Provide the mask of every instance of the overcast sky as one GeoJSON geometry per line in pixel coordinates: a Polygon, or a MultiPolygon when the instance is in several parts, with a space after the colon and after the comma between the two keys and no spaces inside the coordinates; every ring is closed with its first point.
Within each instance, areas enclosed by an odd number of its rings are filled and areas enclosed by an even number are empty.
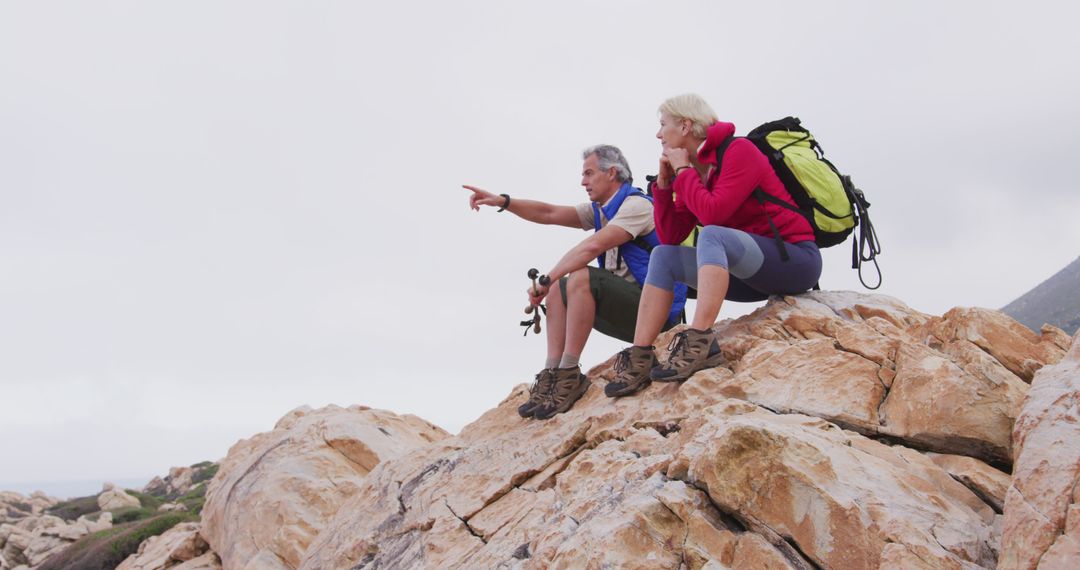
{"type": "MultiPolygon", "coordinates": [[[[1068,2],[780,2],[762,3],[682,2],[259,2],[2,2],[0,15],[0,489],[24,482],[149,478],[174,466],[221,458],[236,440],[270,429],[279,417],[298,405],[359,404],[417,414],[455,433],[540,370],[544,340],[520,332],[527,268],[547,269],[586,232],[530,225],[506,213],[469,211],[461,183],[567,205],[583,201],[580,151],[604,142],[622,146],[639,181],[657,168],[657,107],[667,96],[696,91],[743,134],[759,123],[793,114],[815,133],[829,157],[866,192],[882,244],[883,292],[936,315],[954,306],[1002,307],[1080,255],[1076,166],[1080,144],[1080,44],[1074,29],[1080,10],[1068,2]]],[[[859,289],[847,244],[826,251],[825,289],[859,289]]],[[[623,347],[596,334],[582,357],[587,368],[623,347]]],[[[758,305],[727,304],[721,318],[743,315],[758,305]]]]}

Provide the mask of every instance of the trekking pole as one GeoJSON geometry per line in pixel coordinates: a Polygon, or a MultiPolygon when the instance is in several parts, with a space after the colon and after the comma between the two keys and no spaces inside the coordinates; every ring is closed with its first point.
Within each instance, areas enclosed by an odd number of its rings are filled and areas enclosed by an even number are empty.
{"type": "MultiPolygon", "coordinates": [[[[533,314],[533,318],[529,320],[520,321],[521,326],[525,327],[524,335],[527,335],[531,326],[535,334],[541,333],[541,320],[540,313],[542,309],[546,315],[546,307],[543,305],[536,305],[530,304],[525,309],[525,314],[533,314]]],[[[532,281],[533,293],[537,293],[537,286],[538,280],[540,285],[545,286],[550,285],[550,279],[545,275],[540,275],[537,269],[531,268],[527,274],[528,278],[532,281]]]]}

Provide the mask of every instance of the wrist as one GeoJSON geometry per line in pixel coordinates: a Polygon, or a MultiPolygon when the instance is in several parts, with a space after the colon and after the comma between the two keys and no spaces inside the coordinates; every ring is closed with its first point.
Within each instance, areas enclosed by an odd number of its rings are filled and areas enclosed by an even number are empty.
{"type": "Polygon", "coordinates": [[[691,166],[689,165],[684,165],[678,167],[674,169],[674,173],[676,177],[678,176],[681,171],[687,169],[691,168],[691,166]]]}
{"type": "Polygon", "coordinates": [[[501,207],[496,212],[501,212],[505,210],[509,207],[511,200],[510,196],[507,194],[501,194],[499,195],[505,199],[501,207]]]}

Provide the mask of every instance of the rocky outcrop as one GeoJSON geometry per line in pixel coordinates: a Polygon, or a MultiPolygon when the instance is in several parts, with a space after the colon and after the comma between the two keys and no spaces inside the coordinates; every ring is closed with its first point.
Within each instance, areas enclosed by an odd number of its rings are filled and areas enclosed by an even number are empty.
{"type": "Polygon", "coordinates": [[[85,516],[70,522],[51,515],[29,516],[21,519],[13,524],[0,524],[0,570],[6,570],[24,565],[31,569],[40,565],[52,556],[59,553],[76,541],[88,534],[112,527],[112,513],[102,513],[95,521],[85,516]]]}
{"type": "Polygon", "coordinates": [[[129,557],[117,567],[117,570],[170,570],[199,567],[206,568],[222,568],[215,554],[208,551],[209,547],[199,533],[199,523],[181,523],[162,534],[148,539],[141,544],[137,553],[129,557]]]}
{"type": "Polygon", "coordinates": [[[611,401],[598,388],[614,375],[609,361],[588,372],[596,384],[571,411],[546,422],[520,420],[515,410],[528,394],[524,385],[459,434],[382,463],[369,474],[305,554],[300,568],[468,567],[535,568],[617,567],[626,568],[688,567],[949,568],[994,567],[1000,552],[1001,469],[1009,469],[1013,455],[1012,428],[1036,371],[1061,359],[1070,340],[1051,328],[1040,337],[993,311],[959,308],[939,318],[921,314],[888,297],[820,292],[776,300],[751,315],[716,325],[729,365],[698,373],[682,385],[655,385],[633,397],[611,401]]]}
{"type": "Polygon", "coordinates": [[[101,494],[99,494],[97,500],[99,508],[103,511],[109,511],[130,508],[137,508],[141,506],[141,502],[138,498],[133,496],[109,483],[106,483],[101,494]]]}
{"type": "Polygon", "coordinates": [[[296,568],[309,545],[346,500],[356,493],[365,476],[381,462],[398,456],[449,436],[444,430],[413,416],[403,416],[359,406],[344,408],[330,406],[316,411],[306,406],[292,411],[278,422],[273,431],[257,435],[234,445],[210,484],[204,509],[202,534],[227,568],[296,568]]]}
{"type": "Polygon", "coordinates": [[[1016,456],[1012,481],[1008,489],[1005,502],[1002,553],[1000,565],[1001,569],[1068,568],[1076,567],[1080,558],[1080,343],[1077,336],[1067,357],[1055,366],[1043,368],[1036,374],[1027,400],[1013,430],[1014,451],[1016,456]]]}

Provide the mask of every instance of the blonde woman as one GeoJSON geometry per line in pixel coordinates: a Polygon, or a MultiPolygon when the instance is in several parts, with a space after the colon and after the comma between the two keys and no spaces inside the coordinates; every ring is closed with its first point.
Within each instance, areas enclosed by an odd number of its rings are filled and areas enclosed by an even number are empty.
{"type": "Polygon", "coordinates": [[[670,98],[660,106],[660,128],[656,135],[662,146],[659,175],[653,186],[655,226],[661,245],[653,250],[638,310],[633,345],[620,353],[616,363],[617,377],[604,388],[610,397],[626,396],[645,388],[651,381],[666,382],[682,381],[703,368],[719,365],[723,360],[712,328],[724,300],[747,302],[764,300],[773,294],[796,294],[815,286],[821,273],[821,259],[810,223],[800,214],[752,196],[755,189],[796,205],[764,155],[747,139],[733,138],[735,125],[719,121],[711,107],[698,95],[687,94],[670,98]],[[669,361],[659,364],[652,345],[667,320],[675,283],[684,283],[697,290],[697,305],[691,326],[673,337],[669,361]],[[674,245],[682,243],[698,225],[703,225],[696,248],[674,245]],[[718,150],[722,156],[722,168],[717,169],[718,150]]]}

